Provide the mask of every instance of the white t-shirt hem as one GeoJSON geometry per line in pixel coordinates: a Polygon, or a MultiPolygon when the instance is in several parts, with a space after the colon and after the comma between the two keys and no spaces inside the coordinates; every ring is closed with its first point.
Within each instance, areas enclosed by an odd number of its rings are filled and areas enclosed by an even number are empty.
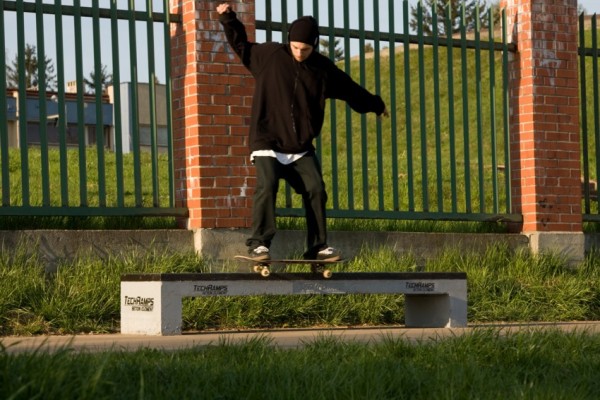
{"type": "Polygon", "coordinates": [[[292,154],[282,153],[271,150],[258,150],[252,152],[250,156],[251,163],[253,162],[255,157],[260,156],[266,156],[276,158],[281,164],[286,165],[290,164],[296,161],[306,154],[307,152],[292,154]]]}

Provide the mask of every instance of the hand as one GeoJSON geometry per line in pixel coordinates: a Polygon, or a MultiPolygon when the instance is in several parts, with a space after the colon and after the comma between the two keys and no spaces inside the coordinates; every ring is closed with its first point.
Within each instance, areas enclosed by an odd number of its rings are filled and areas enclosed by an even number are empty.
{"type": "Polygon", "coordinates": [[[218,5],[216,9],[216,11],[219,13],[217,14],[222,14],[231,12],[231,6],[227,3],[223,3],[219,5],[218,5]]]}
{"type": "Polygon", "coordinates": [[[380,119],[384,117],[388,117],[389,115],[389,113],[387,109],[388,108],[384,108],[384,111],[376,117],[378,117],[380,119]]]}

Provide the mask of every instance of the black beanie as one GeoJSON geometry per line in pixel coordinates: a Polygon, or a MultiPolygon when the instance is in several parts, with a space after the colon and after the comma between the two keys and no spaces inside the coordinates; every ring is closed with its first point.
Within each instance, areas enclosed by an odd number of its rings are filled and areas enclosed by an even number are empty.
{"type": "Polygon", "coordinates": [[[294,21],[290,26],[288,37],[289,41],[290,42],[294,41],[304,43],[316,47],[318,43],[318,38],[319,34],[317,21],[313,17],[309,16],[304,16],[294,21]]]}

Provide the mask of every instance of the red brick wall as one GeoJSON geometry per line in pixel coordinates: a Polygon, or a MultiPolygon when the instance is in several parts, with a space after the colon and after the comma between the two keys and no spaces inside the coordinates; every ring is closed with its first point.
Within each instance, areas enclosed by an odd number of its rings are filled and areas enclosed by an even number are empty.
{"type": "MultiPolygon", "coordinates": [[[[254,172],[249,160],[247,134],[254,81],[228,46],[215,10],[220,1],[172,0],[171,12],[182,15],[182,24],[173,24],[171,34],[172,48],[173,112],[176,195],[177,206],[188,207],[190,217],[181,223],[188,229],[209,228],[238,228],[250,226],[251,200],[254,172]]],[[[254,1],[229,2],[247,26],[249,37],[254,40],[254,1]]]]}
{"type": "Polygon", "coordinates": [[[580,167],[579,108],[577,46],[577,0],[503,0],[500,7],[506,7],[509,34],[519,50],[511,59],[509,68],[510,90],[510,122],[512,195],[514,211],[523,214],[523,224],[520,230],[524,232],[578,232],[582,231],[580,167]]]}

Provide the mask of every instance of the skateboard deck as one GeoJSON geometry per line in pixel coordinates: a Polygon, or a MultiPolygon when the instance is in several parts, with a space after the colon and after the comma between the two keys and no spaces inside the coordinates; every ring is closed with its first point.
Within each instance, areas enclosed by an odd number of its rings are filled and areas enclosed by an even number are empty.
{"type": "Polygon", "coordinates": [[[280,264],[289,265],[293,264],[304,265],[311,265],[311,272],[322,274],[324,278],[330,278],[333,273],[327,266],[330,264],[338,264],[344,261],[342,260],[331,261],[323,260],[290,259],[271,259],[258,261],[246,256],[238,255],[234,256],[235,260],[253,263],[253,271],[259,273],[264,277],[270,276],[270,264],[280,264]]]}

